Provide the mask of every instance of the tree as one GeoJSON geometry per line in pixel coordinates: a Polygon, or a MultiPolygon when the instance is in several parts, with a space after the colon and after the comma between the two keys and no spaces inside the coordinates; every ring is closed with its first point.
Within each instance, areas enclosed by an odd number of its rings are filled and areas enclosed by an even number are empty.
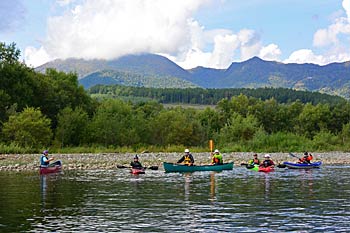
{"type": "Polygon", "coordinates": [[[42,115],[41,111],[32,107],[26,107],[20,114],[10,116],[9,121],[4,123],[3,127],[3,131],[4,137],[7,142],[12,142],[16,143],[21,146],[25,147],[29,147],[38,149],[49,145],[51,141],[52,137],[52,132],[50,126],[51,120],[42,115]]]}
{"type": "Polygon", "coordinates": [[[222,128],[220,132],[219,137],[220,144],[222,144],[241,141],[247,141],[253,138],[256,132],[259,131],[260,125],[259,127],[258,121],[254,116],[250,115],[249,114],[246,118],[237,113],[234,113],[226,125],[222,128]]]}
{"type": "Polygon", "coordinates": [[[20,50],[17,49],[15,43],[11,43],[10,45],[6,45],[5,43],[0,42],[0,66],[4,63],[8,63],[12,64],[18,62],[18,61],[20,54],[20,50]]]}
{"type": "Polygon", "coordinates": [[[59,144],[62,148],[66,145],[78,146],[84,140],[86,133],[88,122],[88,115],[83,109],[79,107],[74,110],[69,107],[65,107],[58,115],[58,125],[56,131],[55,140],[56,144],[59,144]]]}

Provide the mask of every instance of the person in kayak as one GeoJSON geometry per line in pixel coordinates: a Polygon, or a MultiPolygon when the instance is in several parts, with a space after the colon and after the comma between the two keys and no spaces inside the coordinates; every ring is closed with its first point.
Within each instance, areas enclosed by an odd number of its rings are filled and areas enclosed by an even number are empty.
{"type": "Polygon", "coordinates": [[[139,162],[139,159],[137,155],[135,155],[134,159],[130,164],[131,167],[134,168],[143,168],[142,164],[139,162]]]}
{"type": "Polygon", "coordinates": [[[189,150],[190,149],[185,149],[185,155],[184,155],[176,162],[178,163],[182,163],[189,166],[193,166],[194,162],[194,159],[192,155],[189,150]]]}
{"type": "Polygon", "coordinates": [[[213,154],[212,155],[212,163],[210,164],[215,165],[222,165],[223,163],[223,157],[221,153],[220,153],[218,149],[215,149],[213,154]]]}
{"type": "Polygon", "coordinates": [[[312,159],[313,159],[313,157],[311,153],[305,152],[304,155],[304,157],[300,158],[298,162],[299,163],[310,164],[312,159]]]}
{"type": "Polygon", "coordinates": [[[256,152],[253,156],[253,159],[249,160],[248,165],[260,165],[260,159],[259,161],[258,156],[256,152]]]}
{"type": "Polygon", "coordinates": [[[264,158],[266,159],[258,166],[261,167],[269,167],[274,168],[275,164],[274,163],[271,159],[269,154],[265,154],[264,158]]]}
{"type": "Polygon", "coordinates": [[[48,150],[44,150],[42,156],[41,154],[40,162],[40,166],[42,167],[46,167],[50,166],[50,162],[54,160],[54,157],[49,158],[48,155],[48,150]]]}

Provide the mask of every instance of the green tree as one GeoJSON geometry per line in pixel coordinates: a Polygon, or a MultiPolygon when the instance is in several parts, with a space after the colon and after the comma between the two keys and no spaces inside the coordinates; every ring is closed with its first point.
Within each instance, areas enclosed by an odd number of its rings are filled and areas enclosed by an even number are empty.
{"type": "Polygon", "coordinates": [[[296,125],[296,129],[299,133],[308,137],[311,138],[316,134],[322,130],[324,131],[328,131],[328,126],[330,123],[331,119],[331,115],[330,108],[328,104],[318,104],[315,106],[311,104],[306,104],[303,109],[298,118],[298,124],[296,125]]]}
{"type": "Polygon", "coordinates": [[[25,108],[20,114],[10,116],[9,121],[4,123],[3,127],[3,131],[4,137],[7,142],[14,142],[23,147],[40,148],[48,146],[50,144],[52,137],[52,132],[50,127],[51,121],[43,115],[40,110],[32,107],[25,108]]]}
{"type": "Polygon", "coordinates": [[[259,128],[260,128],[258,121],[254,116],[250,115],[249,114],[246,118],[237,113],[234,113],[226,125],[222,128],[218,137],[220,144],[222,144],[243,141],[247,141],[253,138],[256,132],[260,130],[259,128]]]}
{"type": "Polygon", "coordinates": [[[89,131],[91,136],[90,140],[91,142],[107,146],[112,145],[117,145],[121,146],[130,145],[136,144],[140,142],[140,138],[136,131],[133,119],[134,119],[133,113],[131,105],[120,100],[114,100],[110,99],[102,102],[98,108],[96,113],[93,117],[92,121],[89,127],[89,131]]]}
{"type": "Polygon", "coordinates": [[[89,121],[88,115],[83,109],[79,107],[73,110],[72,108],[66,106],[58,115],[58,125],[56,129],[55,143],[62,147],[67,146],[77,146],[84,142],[85,137],[86,137],[88,121],[89,121]]]}
{"type": "Polygon", "coordinates": [[[153,136],[152,139],[153,144],[162,145],[184,145],[188,146],[199,145],[203,142],[204,138],[204,132],[197,117],[197,115],[193,109],[187,109],[176,108],[174,109],[162,111],[159,115],[155,117],[152,123],[153,136]]]}

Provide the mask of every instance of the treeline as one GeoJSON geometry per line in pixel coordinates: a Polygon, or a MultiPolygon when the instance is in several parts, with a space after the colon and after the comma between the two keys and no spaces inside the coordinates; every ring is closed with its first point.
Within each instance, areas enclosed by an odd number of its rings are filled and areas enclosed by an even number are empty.
{"type": "Polygon", "coordinates": [[[160,103],[168,104],[171,103],[192,104],[211,105],[216,105],[221,100],[225,98],[230,99],[235,96],[239,96],[241,94],[263,100],[267,100],[273,98],[279,103],[290,103],[298,100],[304,103],[318,104],[321,103],[327,103],[332,106],[343,102],[345,104],[346,100],[339,96],[334,96],[317,92],[299,91],[283,88],[259,88],[255,89],[243,88],[217,89],[189,88],[184,89],[178,88],[158,88],[136,87],[116,85],[97,85],[90,88],[89,93],[95,95],[113,97],[111,98],[126,97],[142,97],[146,99],[152,99],[160,103]]]}
{"type": "Polygon", "coordinates": [[[121,148],[127,148],[134,151],[152,148],[160,149],[175,146],[179,148],[190,147],[197,147],[208,148],[207,144],[209,139],[214,139],[216,146],[223,151],[281,151],[350,150],[350,103],[342,99],[337,103],[304,103],[298,100],[282,103],[275,98],[263,99],[242,94],[229,98],[224,98],[217,102],[217,109],[207,108],[203,110],[177,107],[168,109],[164,108],[162,104],[154,101],[138,103],[127,102],[112,98],[95,101],[78,84],[77,75],[48,70],[45,74],[38,73],[18,61],[19,53],[14,44],[8,45],[0,44],[0,131],[0,153],[27,152],[37,152],[45,148],[60,150],[68,147],[93,148],[103,148],[116,151],[121,148]]]}

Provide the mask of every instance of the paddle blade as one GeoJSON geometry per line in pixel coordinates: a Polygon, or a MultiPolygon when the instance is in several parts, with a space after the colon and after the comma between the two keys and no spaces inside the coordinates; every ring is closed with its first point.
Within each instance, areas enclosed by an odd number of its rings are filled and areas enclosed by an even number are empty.
{"type": "Polygon", "coordinates": [[[128,168],[128,167],[121,165],[117,165],[117,168],[128,168]]]}
{"type": "Polygon", "coordinates": [[[158,170],[158,166],[150,166],[149,169],[154,170],[158,170]]]}

